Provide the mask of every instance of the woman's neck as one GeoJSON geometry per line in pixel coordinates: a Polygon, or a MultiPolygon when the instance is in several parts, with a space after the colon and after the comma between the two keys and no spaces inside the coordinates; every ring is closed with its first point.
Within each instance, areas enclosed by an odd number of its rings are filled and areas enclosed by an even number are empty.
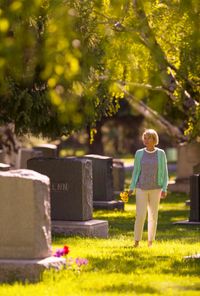
{"type": "Polygon", "coordinates": [[[144,149],[148,152],[154,152],[156,150],[155,146],[151,147],[147,147],[144,149]]]}

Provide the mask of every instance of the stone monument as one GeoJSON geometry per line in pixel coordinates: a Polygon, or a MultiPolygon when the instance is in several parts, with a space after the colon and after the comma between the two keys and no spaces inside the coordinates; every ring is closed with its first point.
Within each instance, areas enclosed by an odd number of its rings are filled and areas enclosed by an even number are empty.
{"type": "Polygon", "coordinates": [[[200,225],[200,163],[199,163],[193,167],[193,173],[189,178],[189,182],[190,188],[189,193],[190,199],[186,201],[186,205],[190,206],[189,220],[180,221],[173,223],[175,224],[196,225],[200,225]]]}
{"type": "Polygon", "coordinates": [[[92,200],[93,196],[92,162],[85,158],[77,158],[73,157],[65,158],[47,158],[43,157],[41,158],[36,158],[28,160],[27,164],[29,169],[31,169],[48,176],[50,178],[51,186],[51,208],[52,230],[55,233],[74,234],[91,236],[108,237],[108,221],[93,220],[93,211],[92,200]]]}
{"type": "Polygon", "coordinates": [[[177,170],[176,175],[177,175],[176,179],[174,183],[170,183],[168,187],[169,191],[174,192],[184,192],[189,194],[190,190],[190,183],[189,179],[190,177],[193,173],[193,167],[199,163],[200,161],[200,143],[196,142],[194,143],[184,143],[179,145],[178,150],[178,155],[177,170]]]}
{"type": "Polygon", "coordinates": [[[0,172],[0,188],[1,192],[0,207],[0,282],[13,281],[17,280],[34,282],[40,279],[43,271],[48,268],[54,267],[59,269],[65,264],[65,260],[53,257],[51,257],[51,231],[50,208],[49,179],[48,177],[29,170],[12,170],[7,172],[0,172]]]}
{"type": "Polygon", "coordinates": [[[0,162],[4,162],[4,154],[3,150],[0,149],[0,162]]]}
{"type": "Polygon", "coordinates": [[[52,158],[53,158],[58,156],[57,147],[56,145],[52,144],[43,144],[35,146],[32,148],[37,151],[41,151],[43,157],[52,158]]]}
{"type": "Polygon", "coordinates": [[[10,167],[10,165],[9,164],[1,163],[0,161],[0,171],[9,171],[10,167]]]}
{"type": "Polygon", "coordinates": [[[193,167],[193,174],[200,174],[200,161],[198,164],[193,167]]]}
{"type": "Polygon", "coordinates": [[[27,169],[27,160],[35,157],[39,157],[43,156],[42,152],[40,151],[35,150],[31,148],[20,148],[18,152],[18,154],[16,164],[16,169],[27,169]]]}
{"type": "Polygon", "coordinates": [[[199,222],[200,225],[200,172],[199,174],[195,174],[191,176],[190,177],[190,212],[189,221],[192,222],[199,222]]]}
{"type": "Polygon", "coordinates": [[[112,171],[113,179],[114,194],[118,194],[122,191],[124,191],[125,175],[125,169],[123,161],[121,161],[117,159],[113,159],[112,171]]]}
{"type": "Polygon", "coordinates": [[[92,160],[93,180],[93,207],[97,209],[119,209],[123,210],[124,208],[124,203],[121,201],[115,199],[114,197],[113,176],[113,161],[111,157],[104,156],[93,154],[89,154],[91,155],[85,155],[85,158],[92,160]]]}

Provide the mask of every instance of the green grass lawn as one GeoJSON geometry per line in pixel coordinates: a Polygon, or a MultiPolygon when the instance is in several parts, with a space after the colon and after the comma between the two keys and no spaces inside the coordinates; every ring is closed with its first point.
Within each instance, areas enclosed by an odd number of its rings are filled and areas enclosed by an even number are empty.
{"type": "Polygon", "coordinates": [[[188,218],[189,214],[188,208],[185,205],[186,195],[182,194],[169,194],[168,198],[160,203],[159,219],[157,235],[157,239],[152,248],[147,248],[147,236],[146,227],[140,248],[133,249],[133,227],[135,212],[135,202],[134,198],[125,205],[125,211],[94,211],[94,219],[101,219],[109,221],[109,239],[92,238],[70,237],[53,237],[53,248],[55,249],[66,244],[70,247],[70,252],[67,257],[83,257],[89,259],[89,264],[83,267],[81,271],[73,270],[63,270],[59,272],[51,271],[45,272],[42,281],[36,284],[22,284],[18,283],[8,284],[2,284],[0,287],[0,296],[62,296],[111,295],[186,295],[191,296],[200,295],[200,260],[186,260],[183,256],[200,253],[200,235],[198,226],[188,226],[172,225],[174,221],[184,220],[188,218]]]}

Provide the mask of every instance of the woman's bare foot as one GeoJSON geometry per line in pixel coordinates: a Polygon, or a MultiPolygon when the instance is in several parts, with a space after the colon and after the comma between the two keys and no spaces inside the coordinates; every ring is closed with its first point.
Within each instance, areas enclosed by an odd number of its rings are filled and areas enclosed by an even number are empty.
{"type": "Polygon", "coordinates": [[[148,241],[148,247],[152,247],[152,241],[148,241]]]}

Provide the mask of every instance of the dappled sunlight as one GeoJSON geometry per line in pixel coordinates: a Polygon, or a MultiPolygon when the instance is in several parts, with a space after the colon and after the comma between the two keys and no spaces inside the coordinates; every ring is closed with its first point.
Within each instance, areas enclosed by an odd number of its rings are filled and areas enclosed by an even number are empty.
{"type": "Polygon", "coordinates": [[[27,295],[36,295],[38,290],[38,295],[82,296],[99,295],[151,295],[175,295],[194,296],[198,295],[200,288],[199,280],[200,268],[199,260],[188,260],[183,257],[199,253],[199,228],[192,226],[174,225],[172,222],[178,219],[187,218],[188,210],[184,204],[186,196],[179,196],[175,194],[171,194],[168,199],[162,202],[162,207],[159,212],[157,236],[156,240],[150,249],[147,245],[147,233],[146,224],[144,230],[143,239],[138,248],[133,248],[133,231],[135,212],[135,203],[134,198],[127,203],[124,211],[119,211],[95,210],[93,219],[109,220],[109,238],[98,238],[74,236],[55,235],[52,237],[54,250],[65,245],[69,246],[70,252],[67,256],[74,258],[87,258],[88,264],[79,272],[65,269],[60,272],[52,271],[45,271],[42,282],[34,285],[22,285],[17,282],[14,286],[6,285],[0,287],[0,294],[3,296],[13,296],[13,291],[17,291],[16,295],[24,296],[27,295]]]}

